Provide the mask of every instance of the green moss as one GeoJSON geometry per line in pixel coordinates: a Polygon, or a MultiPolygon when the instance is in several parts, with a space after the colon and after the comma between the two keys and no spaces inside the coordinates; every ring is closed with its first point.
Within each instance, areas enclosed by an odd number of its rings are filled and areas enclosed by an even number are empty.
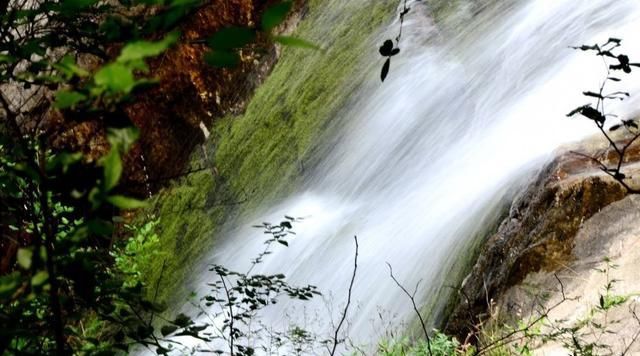
{"type": "Polygon", "coordinates": [[[156,231],[159,237],[158,252],[157,257],[146,265],[140,267],[150,295],[156,295],[155,287],[158,286],[158,300],[171,303],[176,299],[183,299],[190,291],[182,290],[185,281],[189,280],[195,263],[201,255],[202,251],[210,249],[213,245],[212,237],[215,230],[224,220],[226,212],[214,199],[216,192],[215,175],[210,171],[201,171],[188,177],[162,192],[152,199],[148,213],[158,217],[159,223],[156,231]]]}
{"type": "Polygon", "coordinates": [[[278,64],[264,85],[259,88],[243,116],[227,120],[233,120],[216,151],[216,161],[222,175],[228,177],[235,194],[252,194],[252,206],[275,199],[294,189],[303,170],[313,166],[315,150],[320,139],[338,125],[336,118],[348,99],[369,73],[362,66],[362,55],[378,56],[371,37],[383,23],[389,20],[394,12],[396,1],[377,1],[366,7],[358,5],[359,1],[310,1],[310,11],[295,35],[311,40],[325,48],[324,52],[285,48],[278,64]]]}
{"type": "MultiPolygon", "coordinates": [[[[220,119],[211,130],[213,134],[206,147],[217,169],[195,174],[167,189],[153,199],[151,211],[160,219],[160,247],[163,257],[145,267],[147,284],[153,286],[162,275],[159,294],[160,300],[183,298],[185,294],[176,295],[175,291],[181,290],[194,269],[194,265],[203,252],[212,250],[217,230],[224,224],[266,202],[272,202],[290,192],[299,184],[302,171],[311,168],[319,157],[316,153],[321,142],[328,137],[338,125],[336,118],[350,96],[371,72],[362,65],[364,56],[377,56],[374,38],[380,26],[392,18],[397,0],[385,0],[366,5],[359,1],[327,0],[309,0],[307,13],[294,35],[311,41],[323,47],[325,51],[313,51],[295,48],[284,48],[278,63],[263,85],[257,90],[244,115],[220,119]]],[[[198,151],[193,158],[194,164],[210,165],[198,151]]]]}

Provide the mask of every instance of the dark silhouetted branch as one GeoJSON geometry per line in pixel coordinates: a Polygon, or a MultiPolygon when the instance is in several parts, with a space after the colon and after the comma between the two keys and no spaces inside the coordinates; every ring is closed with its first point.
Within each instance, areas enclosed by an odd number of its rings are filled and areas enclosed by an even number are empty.
{"type": "Polygon", "coordinates": [[[427,329],[426,324],[417,306],[415,299],[415,294],[417,293],[419,282],[416,284],[416,288],[413,294],[409,293],[407,289],[397,280],[393,273],[392,267],[387,261],[386,263],[389,269],[390,276],[395,283],[409,298],[412,304],[414,311],[418,317],[427,342],[427,346],[429,355],[432,356],[431,343],[430,337],[427,329]]]}
{"type": "Polygon", "coordinates": [[[339,343],[339,332],[347,317],[348,312],[351,302],[352,292],[358,267],[357,263],[358,259],[359,247],[357,236],[354,236],[355,246],[355,250],[354,265],[352,277],[350,282],[348,291],[347,302],[344,309],[342,314],[341,319],[336,328],[333,338],[333,345],[329,355],[335,355],[336,350],[339,343]]]}
{"type": "Polygon", "coordinates": [[[515,329],[499,338],[486,345],[484,345],[478,348],[476,354],[480,355],[485,354],[496,348],[524,338],[529,330],[548,317],[551,312],[559,307],[568,300],[572,300],[566,296],[564,285],[558,276],[554,272],[554,276],[560,286],[560,291],[562,296],[561,300],[556,303],[544,311],[537,317],[522,327],[515,329]]]}

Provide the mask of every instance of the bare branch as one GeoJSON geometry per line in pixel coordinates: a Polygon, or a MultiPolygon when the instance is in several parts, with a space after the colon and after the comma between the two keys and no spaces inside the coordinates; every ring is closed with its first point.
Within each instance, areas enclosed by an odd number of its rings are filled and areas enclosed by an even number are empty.
{"type": "Polygon", "coordinates": [[[349,307],[351,302],[352,292],[357,270],[357,266],[359,247],[357,236],[354,236],[355,246],[355,250],[354,265],[353,272],[348,291],[347,303],[346,303],[341,319],[336,328],[333,339],[333,345],[329,355],[335,355],[336,350],[339,343],[339,332],[342,326],[346,319],[349,307]]]}
{"type": "Polygon", "coordinates": [[[486,345],[478,348],[477,353],[479,355],[485,354],[497,347],[505,345],[523,338],[530,329],[549,316],[549,314],[570,299],[566,297],[565,292],[564,284],[556,274],[554,274],[555,279],[559,282],[562,299],[556,303],[526,325],[516,329],[508,333],[486,345]],[[519,334],[522,336],[514,337],[519,334]]]}
{"type": "Polygon", "coordinates": [[[386,263],[389,269],[390,276],[395,283],[409,298],[412,304],[414,310],[419,319],[423,331],[427,342],[427,346],[429,355],[432,356],[431,343],[430,337],[424,320],[417,306],[415,299],[415,295],[417,291],[417,285],[414,294],[409,293],[407,289],[397,280],[393,273],[392,265],[387,262],[386,263]]]}
{"type": "Polygon", "coordinates": [[[624,356],[628,354],[632,346],[637,342],[638,338],[640,338],[640,318],[637,313],[636,310],[635,305],[633,308],[629,307],[630,308],[630,312],[637,323],[639,328],[638,330],[633,336],[630,343],[629,343],[625,349],[621,354],[621,356],[624,356]]]}

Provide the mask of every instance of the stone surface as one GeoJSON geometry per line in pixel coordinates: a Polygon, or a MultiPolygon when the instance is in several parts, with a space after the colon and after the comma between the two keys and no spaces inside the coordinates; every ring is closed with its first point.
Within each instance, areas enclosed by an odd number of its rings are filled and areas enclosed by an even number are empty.
{"type": "MultiPolygon", "coordinates": [[[[267,75],[277,59],[277,53],[274,45],[261,38],[253,45],[240,51],[241,63],[235,68],[213,68],[204,62],[203,57],[208,50],[206,46],[192,42],[207,38],[220,29],[231,25],[252,27],[259,23],[260,15],[269,2],[265,0],[224,0],[205,5],[188,18],[181,28],[183,35],[180,44],[171,49],[164,55],[150,62],[153,75],[160,79],[160,85],[139,98],[126,110],[131,119],[142,133],[137,151],[132,153],[133,172],[140,172],[143,163],[139,156],[144,155],[144,163],[152,181],[161,181],[165,178],[181,173],[191,153],[205,139],[199,124],[210,125],[216,119],[231,113],[237,113],[243,110],[251,94],[267,75]]],[[[138,175],[132,174],[135,181],[143,178],[138,175]]]]}
{"type": "MultiPolygon", "coordinates": [[[[614,281],[611,295],[622,296],[630,300],[625,304],[611,309],[606,315],[600,314],[595,317],[595,322],[608,326],[610,333],[605,333],[586,327],[582,332],[583,341],[597,342],[610,347],[596,353],[625,354],[640,354],[640,343],[631,341],[640,334],[640,321],[634,317],[633,312],[640,313],[639,297],[640,289],[640,279],[637,274],[640,266],[640,195],[632,195],[609,205],[582,224],[574,240],[574,246],[571,260],[567,260],[555,273],[562,283],[562,287],[552,272],[538,272],[529,274],[522,283],[512,287],[501,296],[497,302],[500,313],[508,316],[527,319],[531,315],[538,316],[540,310],[548,310],[563,299],[562,288],[564,289],[567,300],[551,311],[548,318],[556,327],[571,327],[588,318],[599,305],[600,296],[606,293],[605,289],[608,282],[614,281]],[[606,258],[618,267],[608,269],[608,274],[601,272],[607,268],[606,258]],[[549,295],[545,301],[539,301],[539,295],[549,295]]],[[[536,350],[536,354],[545,355],[567,354],[560,343],[556,341],[543,346],[536,350]]]]}
{"type": "MultiPolygon", "coordinates": [[[[489,237],[481,250],[476,263],[460,288],[458,300],[446,325],[446,330],[464,339],[479,322],[487,318],[489,306],[496,302],[501,303],[506,292],[513,286],[522,286],[529,275],[539,273],[555,279],[553,272],[562,270],[573,263],[586,263],[578,252],[577,238],[584,232],[586,222],[595,217],[603,209],[624,198],[628,193],[622,186],[600,170],[593,160],[574,152],[580,152],[590,156],[602,157],[606,164],[613,161],[614,156],[601,137],[595,137],[559,150],[555,159],[546,166],[512,204],[509,215],[501,224],[497,232],[489,237]]],[[[638,172],[638,150],[635,146],[630,152],[626,160],[625,172],[632,177],[638,172]]],[[[605,240],[594,239],[590,240],[590,245],[607,244],[605,240]]],[[[581,244],[581,248],[593,251],[598,249],[581,244]]],[[[613,228],[604,221],[601,229],[613,228]]],[[[631,178],[629,184],[636,185],[636,180],[631,178]]],[[[624,136],[616,138],[624,141],[624,136]]]]}

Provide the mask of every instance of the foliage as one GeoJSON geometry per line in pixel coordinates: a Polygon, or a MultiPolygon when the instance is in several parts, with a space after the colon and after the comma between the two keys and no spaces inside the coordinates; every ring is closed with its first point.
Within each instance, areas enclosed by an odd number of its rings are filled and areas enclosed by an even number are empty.
{"type": "MultiPolygon", "coordinates": [[[[618,267],[607,258],[603,261],[604,268],[595,270],[605,276],[605,284],[599,297],[599,303],[590,309],[581,317],[576,320],[554,319],[550,316],[552,312],[569,301],[576,300],[566,296],[563,283],[556,277],[560,285],[561,300],[547,307],[541,305],[546,301],[544,297],[539,309],[526,319],[519,320],[514,325],[506,324],[497,324],[498,316],[492,315],[493,321],[481,325],[478,329],[480,343],[477,353],[483,355],[532,355],[536,349],[547,344],[554,344],[561,345],[568,354],[586,356],[613,354],[615,345],[609,344],[604,341],[605,335],[616,335],[615,327],[620,321],[611,317],[611,312],[625,306],[629,299],[629,295],[622,295],[615,293],[615,285],[617,281],[610,276],[611,272],[618,267]]],[[[619,340],[625,343],[626,348],[623,354],[627,352],[640,336],[640,331],[630,340],[619,340]]],[[[640,328],[640,321],[634,309],[630,308],[630,312],[640,328]]]]}
{"type": "MultiPolygon", "coordinates": [[[[157,256],[151,252],[159,239],[153,232],[155,221],[145,225],[124,243],[118,241],[114,221],[121,221],[117,211],[144,207],[146,203],[128,195],[120,183],[124,170],[123,158],[137,139],[139,131],[131,127],[124,112],[124,106],[157,81],[149,75],[148,59],[162,54],[179,40],[180,34],[176,29],[182,18],[199,6],[198,2],[181,0],[135,1],[16,0],[0,2],[0,105],[4,117],[0,125],[0,228],[14,252],[7,250],[8,258],[15,257],[15,263],[7,274],[0,276],[0,354],[114,354],[116,350],[127,351],[132,345],[141,344],[161,354],[167,351],[166,344],[158,337],[153,316],[164,308],[146,297],[145,285],[140,281],[141,267],[157,256]],[[54,151],[52,143],[57,137],[59,128],[50,118],[57,115],[71,122],[100,117],[107,128],[108,152],[96,162],[76,153],[54,151]],[[109,325],[98,340],[84,326],[84,321],[93,325],[109,325]],[[119,50],[119,55],[112,57],[110,53],[119,50]]],[[[197,336],[197,327],[182,317],[171,321],[177,332],[197,336]]],[[[271,30],[284,20],[288,11],[277,10],[282,4],[276,4],[268,13],[278,16],[269,23],[271,30]]],[[[235,35],[228,38],[234,50],[238,40],[235,35]]],[[[300,45],[303,40],[293,40],[292,45],[300,45]]]]}
{"type": "Polygon", "coordinates": [[[156,230],[156,226],[160,223],[160,219],[153,219],[140,226],[125,225],[125,229],[131,234],[130,238],[121,242],[122,247],[115,249],[111,254],[114,259],[114,268],[125,276],[124,284],[129,287],[134,285],[138,282],[144,280],[143,276],[142,267],[148,265],[151,260],[160,259],[167,256],[161,256],[158,250],[159,240],[156,230]]]}
{"type": "Polygon", "coordinates": [[[287,236],[292,233],[292,222],[296,220],[289,217],[276,226],[265,222],[261,227],[266,234],[272,235],[265,242],[265,249],[253,261],[248,271],[244,273],[232,271],[220,265],[214,265],[209,269],[217,275],[217,280],[207,284],[211,287],[210,295],[204,297],[202,301],[206,307],[214,307],[213,311],[208,312],[212,321],[221,315],[223,316],[222,333],[219,337],[227,341],[230,355],[251,355],[255,353],[255,349],[248,340],[261,330],[252,330],[250,335],[244,330],[262,309],[278,302],[278,298],[282,296],[300,300],[309,300],[319,293],[315,286],[294,287],[287,283],[283,274],[264,275],[252,273],[255,266],[261,263],[266,256],[272,253],[271,246],[275,243],[288,246],[287,236]],[[248,343],[242,344],[242,340],[248,343]]]}
{"type": "MultiPolygon", "coordinates": [[[[398,3],[394,0],[375,2],[364,12],[356,2],[313,0],[308,2],[308,13],[291,35],[324,45],[326,52],[289,49],[283,50],[274,69],[256,91],[245,112],[238,116],[229,116],[214,123],[206,151],[215,153],[208,158],[195,151],[190,164],[195,167],[209,166],[215,161],[215,169],[198,172],[173,183],[150,201],[148,211],[162,218],[162,224],[158,228],[161,252],[170,255],[161,285],[159,300],[181,302],[186,296],[177,288],[183,280],[196,272],[190,262],[215,247],[217,237],[224,224],[232,224],[252,212],[263,203],[276,201],[300,185],[302,177],[315,166],[323,155],[323,143],[332,141],[344,115],[337,114],[348,104],[349,93],[356,92],[373,70],[364,59],[375,45],[377,30],[388,18],[389,13],[398,3]]],[[[150,280],[155,281],[162,270],[162,260],[156,260],[146,269],[151,271],[150,280]]]]}
{"type": "MultiPolygon", "coordinates": [[[[603,261],[605,268],[596,270],[606,276],[606,282],[599,296],[597,305],[587,310],[586,314],[577,320],[551,319],[552,312],[564,304],[578,298],[570,298],[566,295],[562,281],[556,276],[560,289],[561,299],[550,306],[544,304],[548,296],[536,296],[537,305],[531,306],[534,310],[528,318],[511,323],[500,324],[497,315],[493,314],[493,305],[487,306],[492,314],[488,322],[480,323],[472,334],[478,341],[478,354],[497,355],[532,355],[536,349],[548,344],[561,345],[569,355],[592,355],[611,354],[621,345],[612,345],[603,341],[606,335],[615,335],[617,331],[615,327],[620,321],[611,318],[611,312],[627,305],[630,296],[614,293],[617,280],[610,278],[610,272],[618,267],[607,258],[603,261]]],[[[582,92],[586,96],[596,102],[577,107],[566,116],[572,117],[579,115],[593,123],[609,144],[608,150],[593,157],[585,154],[573,152],[596,163],[601,170],[614,179],[630,193],[637,194],[638,190],[631,185],[629,176],[623,172],[630,148],[640,137],[638,123],[634,120],[619,117],[605,110],[610,101],[622,101],[630,97],[630,93],[608,89],[614,84],[622,81],[621,75],[632,73],[634,67],[640,67],[640,63],[633,63],[627,55],[616,53],[621,47],[622,40],[615,38],[611,38],[603,44],[578,46],[573,49],[593,53],[602,59],[606,70],[606,76],[598,90],[582,92]]],[[[640,335],[639,331],[629,340],[620,339],[625,348],[622,354],[627,354],[640,335]]],[[[640,328],[640,321],[634,309],[630,308],[630,312],[640,328]]]]}
{"type": "Polygon", "coordinates": [[[378,353],[382,356],[425,356],[429,355],[440,356],[467,355],[471,355],[471,351],[466,351],[461,348],[461,344],[454,338],[435,330],[429,345],[424,339],[412,344],[406,337],[400,340],[382,341],[378,347],[378,353]]]}
{"type": "Polygon", "coordinates": [[[621,47],[622,40],[615,38],[610,38],[607,42],[601,45],[585,45],[573,48],[584,51],[591,51],[603,59],[606,69],[606,77],[597,91],[584,91],[583,95],[596,100],[595,108],[592,103],[581,106],[571,111],[567,116],[571,117],[579,114],[583,117],[593,122],[615,153],[616,160],[609,164],[606,158],[600,157],[592,157],[584,155],[596,163],[602,171],[617,181],[630,193],[640,193],[637,189],[630,186],[627,181],[629,177],[623,172],[623,164],[629,148],[640,138],[640,131],[637,123],[631,119],[620,118],[606,111],[605,104],[610,100],[623,101],[631,95],[627,92],[620,91],[608,92],[607,87],[613,83],[620,82],[621,78],[612,76],[614,72],[621,72],[627,74],[632,73],[632,67],[640,67],[640,63],[632,63],[627,55],[614,53],[621,47]],[[626,137],[622,140],[616,141],[612,136],[610,132],[623,130],[626,137]],[[617,118],[617,123],[608,125],[612,118],[617,118]]]}
{"type": "Polygon", "coordinates": [[[316,49],[320,48],[314,44],[301,38],[286,36],[276,35],[272,32],[285,21],[293,5],[293,1],[283,1],[272,6],[266,9],[262,16],[261,26],[258,28],[252,28],[238,27],[234,26],[222,29],[211,36],[205,41],[211,50],[206,53],[204,58],[207,63],[213,66],[220,67],[232,67],[237,65],[240,61],[240,56],[237,50],[253,42],[260,36],[269,38],[273,41],[288,46],[316,49]]]}
{"type": "MultiPolygon", "coordinates": [[[[159,42],[147,41],[143,39],[159,32],[171,31],[182,17],[198,4],[191,1],[148,1],[145,5],[157,7],[156,15],[150,17],[134,9],[142,3],[123,1],[108,2],[67,0],[63,1],[41,0],[31,1],[20,0],[1,2],[2,20],[0,24],[0,54],[4,60],[0,63],[0,81],[33,93],[32,100],[43,106],[42,96],[48,91],[56,91],[56,106],[61,109],[87,106],[90,111],[114,109],[109,105],[127,96],[135,89],[148,84],[148,79],[136,79],[134,75],[148,70],[143,60],[161,53],[177,40],[178,33],[173,32],[159,42]],[[109,59],[107,49],[114,44],[127,42],[117,60],[98,69],[93,74],[78,64],[78,60],[92,60],[105,61],[109,59]],[[82,91],[69,90],[70,86],[80,86],[82,91]]],[[[33,105],[33,102],[12,102],[8,91],[3,91],[4,110],[33,105]]]]}
{"type": "MultiPolygon", "coordinates": [[[[232,271],[221,265],[210,265],[211,279],[207,285],[210,291],[192,304],[199,312],[195,319],[181,313],[171,320],[164,319],[158,323],[148,323],[145,336],[139,342],[161,354],[175,353],[181,354],[205,352],[209,353],[237,355],[252,355],[256,353],[256,340],[260,340],[268,330],[264,328],[251,328],[257,319],[258,313],[269,306],[277,303],[280,298],[285,297],[300,300],[309,300],[319,293],[313,285],[298,287],[288,284],[283,274],[266,275],[252,272],[272,251],[274,245],[288,246],[287,236],[294,234],[292,224],[296,219],[288,217],[278,225],[265,224],[258,226],[270,237],[265,242],[265,248],[251,263],[251,267],[245,272],[232,271]],[[187,337],[201,341],[194,346],[184,345],[177,337],[187,337]]],[[[294,328],[287,338],[280,338],[280,341],[287,340],[295,345],[309,337],[309,333],[299,328],[294,328]]],[[[267,350],[267,345],[260,345],[260,349],[267,350]]],[[[152,311],[150,318],[154,316],[152,311]]]]}
{"type": "Polygon", "coordinates": [[[112,205],[114,183],[119,178],[120,148],[125,149],[136,134],[134,130],[120,129],[111,131],[110,138],[112,145],[111,158],[102,160],[93,170],[95,179],[84,187],[65,185],[69,174],[88,169],[80,160],[80,156],[61,153],[55,154],[45,148],[43,142],[25,138],[21,146],[1,146],[3,157],[0,174],[4,183],[2,193],[11,229],[27,240],[27,244],[18,250],[16,267],[11,274],[0,277],[1,302],[0,311],[0,328],[4,331],[0,338],[0,350],[6,354],[69,354],[75,348],[92,350],[102,347],[101,342],[89,338],[77,327],[88,309],[110,321],[125,311],[123,305],[140,304],[140,284],[125,286],[121,275],[110,270],[111,262],[101,245],[109,241],[113,228],[112,223],[104,217],[102,209],[112,205]]]}

